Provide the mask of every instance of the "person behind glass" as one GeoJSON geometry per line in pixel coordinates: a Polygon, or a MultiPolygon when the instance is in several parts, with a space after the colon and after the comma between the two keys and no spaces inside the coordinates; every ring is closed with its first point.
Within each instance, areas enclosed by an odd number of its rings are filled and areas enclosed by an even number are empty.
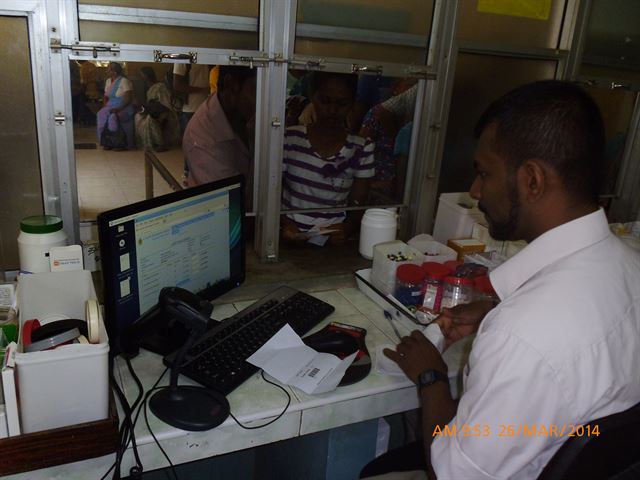
{"type": "Polygon", "coordinates": [[[221,66],[219,77],[217,94],[209,96],[200,106],[188,124],[183,139],[183,150],[188,168],[187,185],[189,187],[241,174],[247,178],[247,195],[252,191],[252,154],[254,127],[256,92],[256,70],[247,67],[221,66]]]}
{"type": "MultiPolygon", "coordinates": [[[[107,69],[107,73],[108,77],[105,84],[103,99],[103,106],[97,113],[97,130],[98,140],[101,141],[102,133],[108,122],[110,114],[117,114],[120,125],[126,133],[128,148],[133,148],[135,144],[134,133],[134,109],[132,105],[133,95],[133,86],[130,80],[124,76],[122,67],[119,63],[111,62],[107,69]]],[[[114,148],[114,150],[124,150],[127,148],[120,148],[114,148]]],[[[108,146],[102,146],[106,150],[111,148],[108,146]]]]}
{"type": "MultiPolygon", "coordinates": [[[[310,96],[316,115],[316,121],[310,126],[299,125],[287,128],[284,140],[282,207],[286,209],[329,208],[363,204],[367,197],[370,180],[375,174],[372,142],[356,135],[349,134],[347,130],[347,118],[353,105],[357,84],[357,76],[337,73],[315,72],[310,87],[310,96]]],[[[314,232],[321,233],[326,230],[330,235],[330,241],[335,244],[342,243],[359,225],[361,212],[343,212],[338,211],[286,215],[281,219],[282,237],[285,241],[303,241],[314,232]]]]}
{"type": "Polygon", "coordinates": [[[140,112],[135,114],[135,131],[138,146],[144,149],[149,149],[159,152],[167,150],[179,141],[180,133],[178,117],[172,106],[171,93],[164,82],[158,82],[154,69],[145,66],[140,69],[140,76],[143,80],[145,93],[145,100],[140,112]]]}

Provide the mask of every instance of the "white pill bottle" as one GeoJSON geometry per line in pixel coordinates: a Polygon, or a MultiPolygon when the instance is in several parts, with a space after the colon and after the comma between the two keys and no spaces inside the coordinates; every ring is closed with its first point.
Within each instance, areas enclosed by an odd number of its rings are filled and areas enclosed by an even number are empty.
{"type": "Polygon", "coordinates": [[[20,233],[18,237],[18,242],[20,269],[22,273],[33,273],[50,272],[50,267],[49,252],[52,247],[67,245],[67,237],[63,229],[63,223],[61,218],[51,215],[37,215],[24,218],[20,223],[20,233]]]}

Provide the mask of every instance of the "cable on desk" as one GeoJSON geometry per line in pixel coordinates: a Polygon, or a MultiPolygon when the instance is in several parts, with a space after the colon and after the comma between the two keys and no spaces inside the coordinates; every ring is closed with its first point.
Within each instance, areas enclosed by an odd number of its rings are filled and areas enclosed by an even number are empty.
{"type": "MultiPolygon", "coordinates": [[[[114,390],[125,414],[122,424],[119,431],[120,443],[116,453],[116,459],[112,468],[114,469],[113,480],[118,480],[122,477],[120,468],[123,457],[129,443],[131,443],[136,463],[136,465],[130,469],[130,476],[134,479],[141,478],[142,470],[142,464],[138,452],[134,429],[135,425],[132,421],[132,415],[142,399],[144,391],[141,382],[133,370],[129,358],[126,362],[138,389],[137,397],[132,406],[130,406],[123,392],[115,380],[113,373],[113,368],[110,369],[110,376],[114,390]]],[[[102,478],[107,476],[111,469],[102,478]]]]}
{"type": "MultiPolygon", "coordinates": [[[[176,480],[180,480],[176,472],[175,468],[167,454],[160,444],[152,430],[149,423],[148,419],[147,410],[147,406],[148,400],[150,396],[154,391],[169,388],[168,386],[158,387],[157,388],[160,378],[156,383],[145,395],[143,406],[144,416],[146,425],[151,435],[161,452],[168,462],[172,472],[176,480]]],[[[166,368],[165,372],[168,370],[166,368]]]]}
{"type": "Polygon", "coordinates": [[[267,379],[264,374],[264,372],[262,369],[261,374],[262,378],[264,381],[277,387],[283,391],[287,397],[287,402],[282,412],[275,418],[264,424],[256,426],[250,426],[244,425],[238,421],[236,417],[230,412],[228,413],[231,417],[241,428],[249,430],[262,428],[267,426],[273,423],[279,419],[285,414],[289,407],[291,402],[291,396],[284,387],[267,379]]]}

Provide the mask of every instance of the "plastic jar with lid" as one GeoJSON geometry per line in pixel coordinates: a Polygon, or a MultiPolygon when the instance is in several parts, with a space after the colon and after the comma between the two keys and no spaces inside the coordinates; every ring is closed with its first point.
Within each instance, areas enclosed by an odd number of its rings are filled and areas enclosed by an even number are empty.
{"type": "Polygon", "coordinates": [[[24,218],[20,223],[20,233],[18,237],[18,247],[19,251],[20,271],[28,273],[38,273],[50,271],[49,251],[53,247],[67,245],[67,237],[63,229],[63,223],[61,218],[51,215],[39,215],[24,218]]]}
{"type": "Polygon", "coordinates": [[[460,304],[470,303],[473,299],[473,281],[467,277],[447,276],[443,278],[443,293],[441,303],[441,308],[451,308],[460,304]]]}
{"type": "Polygon", "coordinates": [[[482,275],[484,276],[479,276],[473,279],[475,295],[475,300],[491,300],[494,305],[498,303],[499,299],[491,283],[488,275],[482,275]]]}
{"type": "Polygon", "coordinates": [[[395,298],[407,307],[416,307],[420,305],[422,301],[423,285],[425,277],[425,273],[420,266],[413,264],[405,264],[398,266],[396,272],[395,298]]]}
{"type": "Polygon", "coordinates": [[[375,208],[366,210],[362,218],[359,242],[359,253],[365,258],[371,260],[373,257],[373,247],[378,244],[395,240],[397,228],[397,214],[395,209],[384,209],[375,208]]]}
{"type": "Polygon", "coordinates": [[[420,310],[426,312],[436,314],[440,312],[443,289],[443,278],[451,273],[450,269],[442,264],[434,262],[424,262],[422,268],[425,273],[425,278],[423,290],[423,301],[420,310]]]}

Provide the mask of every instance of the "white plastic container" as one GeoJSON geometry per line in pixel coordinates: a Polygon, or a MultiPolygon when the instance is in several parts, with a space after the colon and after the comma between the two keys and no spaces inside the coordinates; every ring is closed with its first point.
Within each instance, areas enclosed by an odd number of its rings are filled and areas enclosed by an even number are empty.
{"type": "Polygon", "coordinates": [[[464,192],[456,193],[444,193],[440,195],[433,233],[433,236],[436,241],[446,244],[449,239],[470,238],[472,234],[474,223],[484,220],[484,215],[477,207],[477,202],[464,192]]]}
{"type": "Polygon", "coordinates": [[[373,258],[373,247],[377,244],[390,241],[395,240],[397,228],[397,216],[396,212],[392,210],[380,209],[375,208],[366,210],[362,218],[359,243],[359,253],[365,258],[369,260],[373,258]]]}
{"type": "Polygon", "coordinates": [[[401,241],[400,240],[377,244],[374,248],[371,281],[374,286],[386,294],[393,294],[395,288],[396,276],[396,270],[399,265],[410,263],[420,265],[424,262],[424,256],[421,252],[401,241]],[[391,255],[400,255],[408,258],[406,260],[393,260],[388,257],[391,255]]]}
{"type": "MultiPolygon", "coordinates": [[[[64,345],[52,350],[16,354],[20,418],[23,433],[28,433],[108,418],[108,338],[101,315],[99,321],[99,344],[76,344],[64,345]]],[[[20,324],[32,318],[49,319],[64,317],[85,319],[85,301],[96,296],[90,272],[82,271],[51,272],[19,276],[20,324]]],[[[19,351],[22,351],[22,328],[19,339],[19,351]]]]}
{"type": "Polygon", "coordinates": [[[433,237],[427,234],[419,234],[408,241],[407,244],[420,251],[424,256],[425,262],[429,262],[444,263],[451,260],[456,260],[457,256],[456,252],[448,246],[434,240],[433,237]]]}
{"type": "Polygon", "coordinates": [[[50,215],[38,215],[25,218],[20,222],[20,233],[18,237],[19,259],[21,272],[28,273],[35,273],[50,272],[49,250],[53,247],[67,245],[67,237],[63,229],[63,222],[59,217],[50,215]]]}

